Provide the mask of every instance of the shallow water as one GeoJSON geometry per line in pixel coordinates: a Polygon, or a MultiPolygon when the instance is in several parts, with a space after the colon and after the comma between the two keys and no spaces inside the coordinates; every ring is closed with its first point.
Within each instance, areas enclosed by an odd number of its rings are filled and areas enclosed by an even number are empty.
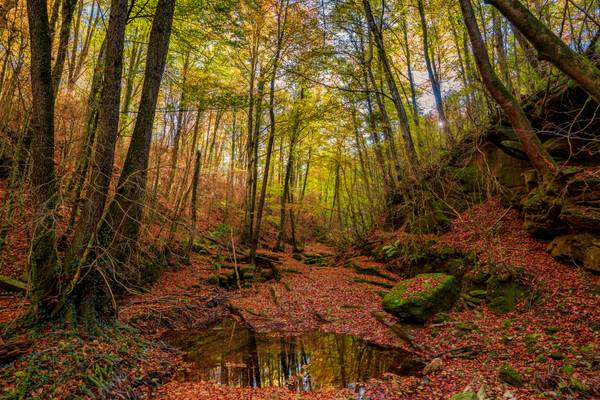
{"type": "Polygon", "coordinates": [[[225,385],[236,387],[253,387],[284,386],[297,391],[310,391],[324,388],[347,387],[360,391],[360,384],[371,378],[381,378],[387,371],[399,374],[415,374],[422,368],[422,364],[410,353],[400,349],[376,345],[352,336],[315,332],[296,337],[276,337],[257,333],[233,320],[227,320],[204,330],[171,332],[162,339],[168,343],[186,352],[185,361],[191,364],[190,368],[180,374],[179,378],[186,381],[209,380],[225,385]]]}

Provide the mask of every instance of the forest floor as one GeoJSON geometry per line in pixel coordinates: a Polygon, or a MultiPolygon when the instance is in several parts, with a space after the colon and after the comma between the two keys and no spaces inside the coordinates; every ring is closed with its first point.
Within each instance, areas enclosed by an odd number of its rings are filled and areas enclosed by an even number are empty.
{"type": "MultiPolygon", "coordinates": [[[[203,381],[187,382],[168,377],[173,371],[187,368],[181,353],[155,343],[168,331],[206,326],[227,317],[241,318],[258,332],[291,335],[315,330],[353,335],[375,343],[398,346],[418,353],[425,360],[442,359],[441,367],[425,375],[411,376],[387,375],[382,379],[368,381],[364,399],[446,399],[468,387],[477,393],[483,386],[488,399],[591,398],[600,395],[600,306],[600,276],[555,261],[545,250],[546,244],[531,238],[522,228],[523,222],[517,211],[503,208],[496,198],[467,211],[455,220],[450,231],[440,237],[438,241],[465,251],[475,251],[480,261],[510,264],[523,269],[529,280],[527,284],[537,296],[536,301],[522,301],[514,312],[496,316],[485,304],[476,308],[449,312],[445,322],[429,321],[423,326],[407,327],[412,344],[397,336],[389,327],[394,321],[394,317],[378,318],[373,315],[381,311],[381,292],[400,278],[385,270],[385,266],[366,257],[353,257],[354,264],[380,270],[383,276],[366,276],[342,265],[344,260],[329,266],[306,265],[285,253],[280,253],[282,280],[258,284],[246,289],[225,290],[206,283],[206,279],[215,272],[211,260],[205,256],[194,256],[191,264],[163,274],[148,293],[129,297],[120,306],[119,319],[141,330],[143,339],[120,350],[122,358],[138,357],[123,363],[124,373],[146,398],[171,399],[351,399],[357,396],[346,389],[331,389],[317,392],[299,393],[283,388],[234,388],[203,381]],[[521,387],[510,386],[499,379],[499,367],[507,363],[519,372],[524,383],[521,387]]],[[[26,302],[17,295],[3,294],[0,298],[0,321],[9,321],[25,308],[26,302]]],[[[31,352],[43,352],[45,347],[66,342],[54,333],[41,344],[36,343],[31,352]]],[[[115,345],[110,339],[85,343],[89,352],[115,345]]],[[[314,243],[306,248],[307,253],[333,254],[333,249],[314,243]]],[[[0,382],[16,388],[8,370],[0,375],[0,382]]],[[[73,383],[65,382],[63,390],[66,394],[73,383]]],[[[19,368],[17,360],[13,372],[19,368]]]]}

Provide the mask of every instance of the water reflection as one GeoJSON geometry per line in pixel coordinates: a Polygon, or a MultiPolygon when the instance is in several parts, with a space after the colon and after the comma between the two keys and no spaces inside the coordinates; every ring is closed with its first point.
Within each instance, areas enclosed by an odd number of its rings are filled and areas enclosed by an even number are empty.
{"type": "Polygon", "coordinates": [[[351,387],[359,391],[361,383],[373,377],[380,377],[387,371],[403,374],[414,374],[422,368],[422,364],[409,353],[395,348],[387,348],[373,344],[351,336],[316,332],[293,338],[279,338],[256,333],[233,320],[227,320],[217,325],[201,331],[170,332],[163,340],[187,352],[186,359],[192,367],[181,374],[180,378],[188,381],[199,380],[211,380],[225,385],[237,387],[251,387],[284,386],[297,391],[310,391],[318,389],[334,387],[351,387]]]}

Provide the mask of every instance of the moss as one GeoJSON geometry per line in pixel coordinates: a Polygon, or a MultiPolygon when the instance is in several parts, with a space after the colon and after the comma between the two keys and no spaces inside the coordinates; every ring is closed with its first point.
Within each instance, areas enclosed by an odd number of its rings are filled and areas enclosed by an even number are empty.
{"type": "Polygon", "coordinates": [[[476,393],[472,392],[468,391],[470,392],[464,392],[454,395],[449,399],[451,400],[478,400],[479,398],[476,393]]]}
{"type": "Polygon", "coordinates": [[[476,298],[485,298],[487,295],[487,291],[485,290],[471,290],[469,293],[470,296],[476,298]]]}
{"type": "Polygon", "coordinates": [[[539,363],[544,363],[548,360],[542,355],[538,355],[537,357],[536,355],[535,361],[539,363]]]}
{"type": "Polygon", "coordinates": [[[572,376],[569,380],[569,388],[572,390],[585,394],[589,393],[591,391],[591,387],[587,384],[572,376]]]}
{"type": "Polygon", "coordinates": [[[537,343],[539,338],[541,337],[541,334],[527,334],[523,339],[523,341],[528,350],[533,350],[533,349],[537,343]]]}
{"type": "Polygon", "coordinates": [[[550,335],[560,332],[561,328],[557,326],[548,326],[544,329],[546,333],[550,335]]]}
{"type": "Polygon", "coordinates": [[[574,374],[575,370],[575,367],[572,365],[568,365],[570,364],[566,365],[565,365],[561,368],[562,372],[569,376],[574,374]]]}
{"type": "Polygon", "coordinates": [[[429,317],[437,312],[450,308],[456,300],[458,293],[458,287],[456,278],[450,275],[439,273],[418,275],[414,278],[403,281],[394,287],[391,291],[387,293],[383,300],[383,309],[403,320],[419,322],[425,322],[429,317]]]}
{"type": "Polygon", "coordinates": [[[499,376],[501,380],[507,383],[512,386],[522,386],[523,382],[520,373],[509,364],[503,364],[499,369],[499,376]]]}
{"type": "Polygon", "coordinates": [[[502,314],[514,311],[519,300],[524,295],[525,291],[519,284],[513,281],[511,274],[497,274],[490,277],[487,282],[487,293],[488,307],[494,312],[498,314],[502,314]]]}
{"type": "Polygon", "coordinates": [[[582,346],[581,345],[580,352],[583,354],[592,354],[594,351],[596,347],[597,346],[593,343],[588,343],[582,346]]]}

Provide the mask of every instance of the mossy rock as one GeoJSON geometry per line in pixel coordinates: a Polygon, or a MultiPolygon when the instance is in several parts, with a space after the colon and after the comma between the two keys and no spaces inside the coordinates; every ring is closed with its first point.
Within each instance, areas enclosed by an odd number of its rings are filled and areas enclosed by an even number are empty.
{"type": "Polygon", "coordinates": [[[595,232],[600,232],[600,208],[597,203],[592,206],[583,205],[569,199],[568,199],[561,209],[560,220],[569,227],[572,231],[579,231],[583,230],[595,232]]]}
{"type": "Polygon", "coordinates": [[[519,301],[527,291],[520,285],[514,281],[512,274],[508,273],[492,275],[487,282],[487,297],[488,307],[497,314],[503,314],[514,311],[519,301]]]}
{"type": "Polygon", "coordinates": [[[385,267],[390,271],[405,277],[412,277],[424,273],[444,273],[455,276],[460,278],[473,268],[476,262],[476,256],[471,253],[464,253],[452,247],[445,245],[436,245],[436,241],[432,240],[416,241],[412,243],[397,245],[398,249],[395,254],[395,261],[385,267]]]}
{"type": "Polygon", "coordinates": [[[509,364],[503,364],[499,369],[499,376],[501,380],[507,383],[512,386],[516,386],[518,387],[523,385],[522,377],[521,377],[520,373],[509,364]]]}
{"type": "Polygon", "coordinates": [[[394,287],[391,291],[387,293],[383,300],[383,309],[388,312],[394,315],[403,321],[423,323],[432,315],[440,311],[450,309],[453,305],[457,298],[459,290],[457,281],[454,276],[441,273],[420,274],[413,278],[401,282],[394,287]]]}
{"type": "Polygon", "coordinates": [[[463,392],[452,396],[449,400],[479,400],[479,398],[477,394],[473,392],[469,391],[467,392],[463,392]]]}
{"type": "Polygon", "coordinates": [[[550,243],[548,249],[553,257],[561,261],[575,264],[583,267],[591,271],[600,272],[600,236],[586,233],[582,234],[563,235],[556,238],[550,243]]]}
{"type": "Polygon", "coordinates": [[[563,205],[564,199],[559,195],[560,191],[553,186],[540,185],[526,196],[523,200],[522,205],[524,216],[524,228],[531,234],[537,237],[548,238],[565,230],[565,226],[561,226],[560,219],[560,215],[563,205]]]}
{"type": "Polygon", "coordinates": [[[445,208],[437,199],[430,199],[427,206],[414,215],[409,221],[407,229],[409,232],[417,234],[429,234],[433,233],[436,234],[445,231],[450,225],[450,221],[445,208]]]}

